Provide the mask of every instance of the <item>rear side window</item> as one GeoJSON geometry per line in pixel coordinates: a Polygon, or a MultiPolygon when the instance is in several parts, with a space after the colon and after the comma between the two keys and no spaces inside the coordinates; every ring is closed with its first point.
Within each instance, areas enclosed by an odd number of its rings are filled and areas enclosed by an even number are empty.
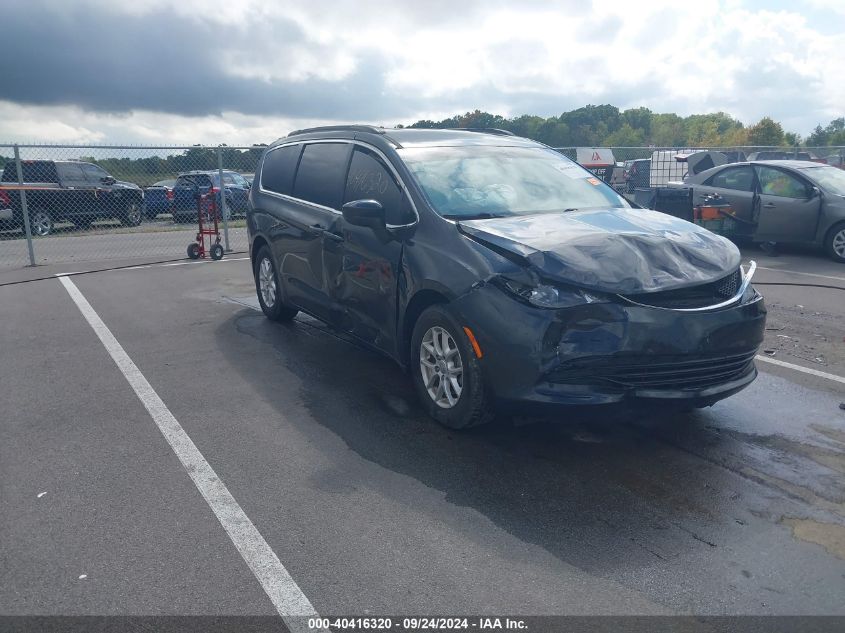
{"type": "MultiPolygon", "coordinates": [[[[21,161],[22,173],[24,182],[46,182],[53,183],[58,182],[58,178],[55,163],[48,161],[21,161]]],[[[14,161],[9,161],[4,168],[3,177],[3,182],[17,182],[17,169],[14,161]]]]}
{"type": "Polygon", "coordinates": [[[268,152],[264,159],[261,174],[261,187],[272,192],[288,195],[292,194],[294,177],[302,146],[298,144],[281,147],[268,152]]]}
{"type": "Polygon", "coordinates": [[[411,223],[414,218],[409,202],[391,172],[376,154],[363,148],[358,147],[354,150],[345,189],[344,202],[362,199],[374,199],[381,203],[385,210],[387,224],[398,225],[411,223]]]}
{"type": "Polygon", "coordinates": [[[706,184],[714,187],[740,191],[752,192],[754,181],[754,175],[751,167],[737,167],[723,170],[711,177],[706,184]]]}
{"type": "Polygon", "coordinates": [[[305,145],[296,175],[293,192],[294,197],[334,209],[340,208],[345,186],[346,166],[352,146],[347,143],[316,143],[305,145]]]}

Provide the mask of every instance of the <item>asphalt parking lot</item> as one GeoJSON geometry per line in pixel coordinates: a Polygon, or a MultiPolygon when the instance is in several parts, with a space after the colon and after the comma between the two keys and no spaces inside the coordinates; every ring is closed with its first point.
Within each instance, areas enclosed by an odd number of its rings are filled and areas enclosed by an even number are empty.
{"type": "MultiPolygon", "coordinates": [[[[272,324],[256,310],[251,272],[243,254],[219,262],[160,264],[73,276],[68,278],[132,364],[115,363],[115,346],[100,338],[66,282],[56,278],[0,286],[2,433],[0,467],[0,613],[9,615],[140,614],[269,615],[302,596],[319,614],[845,614],[845,409],[845,383],[789,366],[845,377],[845,305],[841,291],[797,286],[759,286],[771,309],[764,356],[789,365],[759,361],[760,376],[750,389],[694,414],[562,412],[558,419],[506,421],[467,433],[448,432],[428,419],[417,405],[409,381],[393,364],[302,316],[289,325],[272,324]],[[237,514],[218,486],[223,485],[242,514],[237,514]]],[[[812,254],[791,251],[772,259],[755,252],[759,281],[845,286],[845,269],[812,254]]],[[[34,269],[46,277],[62,269],[34,269]]]]}

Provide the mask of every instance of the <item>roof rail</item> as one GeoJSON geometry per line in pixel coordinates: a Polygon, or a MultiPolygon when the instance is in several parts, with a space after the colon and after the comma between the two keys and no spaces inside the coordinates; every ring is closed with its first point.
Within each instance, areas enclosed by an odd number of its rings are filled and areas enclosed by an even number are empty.
{"type": "Polygon", "coordinates": [[[337,132],[341,131],[356,132],[364,132],[378,134],[385,134],[384,128],[368,125],[336,125],[332,126],[325,126],[301,129],[290,132],[287,136],[289,137],[302,134],[317,132],[337,132]]]}
{"type": "Polygon", "coordinates": [[[513,132],[507,130],[496,128],[483,128],[470,127],[466,128],[455,128],[460,130],[498,135],[507,136],[516,136],[513,132]]]}

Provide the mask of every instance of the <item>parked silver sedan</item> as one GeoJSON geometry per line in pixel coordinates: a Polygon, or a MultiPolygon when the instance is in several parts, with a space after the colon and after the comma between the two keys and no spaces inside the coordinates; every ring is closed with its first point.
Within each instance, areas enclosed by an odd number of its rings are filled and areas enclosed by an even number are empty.
{"type": "Polygon", "coordinates": [[[752,161],[718,166],[686,179],[684,185],[692,188],[694,202],[707,194],[718,194],[729,202],[738,221],[746,227],[745,235],[755,242],[799,243],[817,245],[836,261],[845,263],[845,171],[813,161],[752,161]]]}

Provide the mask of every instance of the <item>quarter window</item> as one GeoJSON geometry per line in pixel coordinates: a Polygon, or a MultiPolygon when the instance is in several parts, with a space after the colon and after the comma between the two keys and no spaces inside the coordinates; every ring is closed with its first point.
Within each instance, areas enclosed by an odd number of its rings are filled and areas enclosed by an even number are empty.
{"type": "Polygon", "coordinates": [[[298,144],[285,146],[269,151],[264,158],[261,175],[261,188],[280,194],[290,195],[293,188],[294,177],[301,152],[302,146],[298,144]]]}
{"type": "Polygon", "coordinates": [[[762,194],[790,198],[806,198],[808,193],[807,188],[799,179],[782,170],[770,167],[762,166],[756,166],[762,194]]]}
{"type": "Polygon", "coordinates": [[[334,209],[339,210],[344,192],[346,169],[352,144],[344,143],[314,143],[305,145],[295,179],[293,190],[293,196],[300,199],[334,209]]]}
{"type": "Polygon", "coordinates": [[[357,146],[354,151],[345,188],[344,203],[362,199],[374,199],[381,203],[385,210],[386,223],[394,225],[408,224],[413,221],[413,214],[407,198],[391,172],[374,152],[357,146]]]}
{"type": "Polygon", "coordinates": [[[711,177],[707,184],[714,187],[749,192],[753,191],[754,177],[753,170],[749,167],[736,167],[725,169],[711,177]]]}

